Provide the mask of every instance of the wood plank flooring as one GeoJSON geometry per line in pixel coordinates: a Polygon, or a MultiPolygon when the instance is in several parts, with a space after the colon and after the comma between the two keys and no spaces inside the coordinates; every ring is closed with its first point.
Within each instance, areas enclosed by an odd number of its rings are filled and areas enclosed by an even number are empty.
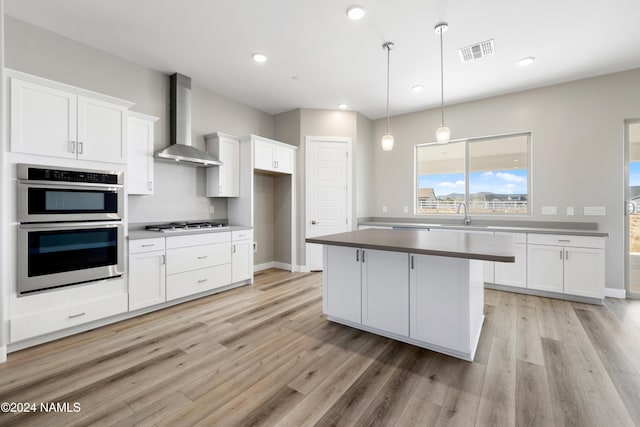
{"type": "Polygon", "coordinates": [[[321,273],[291,273],[273,269],[256,274],[256,284],[193,301],[77,335],[10,354],[7,362],[0,365],[0,402],[79,402],[80,412],[37,412],[0,414],[0,425],[71,426],[91,425],[226,426],[428,426],[434,425],[485,426],[640,426],[640,300],[608,300],[603,307],[489,290],[485,292],[485,322],[475,362],[470,363],[326,321],[321,312],[321,273]]]}

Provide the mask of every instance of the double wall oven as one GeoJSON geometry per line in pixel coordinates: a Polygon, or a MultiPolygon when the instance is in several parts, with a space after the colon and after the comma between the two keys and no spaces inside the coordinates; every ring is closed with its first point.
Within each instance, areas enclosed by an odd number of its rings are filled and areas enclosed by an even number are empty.
{"type": "Polygon", "coordinates": [[[22,296],[48,290],[122,276],[124,272],[124,226],[123,221],[124,201],[123,172],[46,167],[19,163],[17,171],[17,218],[19,223],[17,237],[17,280],[18,295],[22,296]]]}

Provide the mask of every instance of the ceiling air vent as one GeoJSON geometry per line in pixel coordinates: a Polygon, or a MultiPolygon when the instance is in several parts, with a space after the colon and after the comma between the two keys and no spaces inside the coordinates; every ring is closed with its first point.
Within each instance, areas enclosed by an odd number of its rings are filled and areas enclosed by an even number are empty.
{"type": "Polygon", "coordinates": [[[483,57],[492,55],[495,53],[494,42],[494,38],[483,42],[462,48],[458,50],[460,57],[463,63],[472,61],[477,60],[483,57]]]}

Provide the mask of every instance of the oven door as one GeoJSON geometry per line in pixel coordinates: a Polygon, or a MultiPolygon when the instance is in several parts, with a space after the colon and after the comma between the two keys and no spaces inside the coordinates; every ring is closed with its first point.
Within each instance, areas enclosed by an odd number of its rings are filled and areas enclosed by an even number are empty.
{"type": "Polygon", "coordinates": [[[108,220],[118,220],[123,219],[124,200],[123,187],[119,185],[96,184],[86,183],[60,183],[29,181],[18,181],[17,205],[17,220],[22,223],[39,222],[46,222],[108,220]]]}
{"type": "Polygon", "coordinates": [[[18,226],[18,295],[22,296],[39,291],[121,276],[124,271],[124,225],[120,222],[96,222],[94,223],[33,224],[23,224],[18,226]]]}

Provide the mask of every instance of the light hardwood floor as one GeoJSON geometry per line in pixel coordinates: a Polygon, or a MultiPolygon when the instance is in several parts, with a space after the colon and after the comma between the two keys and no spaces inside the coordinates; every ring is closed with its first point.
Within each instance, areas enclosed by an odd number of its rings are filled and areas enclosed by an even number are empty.
{"type": "Polygon", "coordinates": [[[80,412],[0,414],[0,425],[72,426],[79,425],[252,426],[257,425],[301,426],[312,425],[373,426],[487,425],[504,426],[613,426],[640,425],[640,301],[609,299],[603,307],[489,290],[485,294],[485,322],[475,362],[471,363],[328,322],[321,313],[321,273],[293,273],[273,269],[256,275],[256,284],[215,295],[8,355],[9,361],[0,365],[0,402],[80,402],[80,412]]]}

